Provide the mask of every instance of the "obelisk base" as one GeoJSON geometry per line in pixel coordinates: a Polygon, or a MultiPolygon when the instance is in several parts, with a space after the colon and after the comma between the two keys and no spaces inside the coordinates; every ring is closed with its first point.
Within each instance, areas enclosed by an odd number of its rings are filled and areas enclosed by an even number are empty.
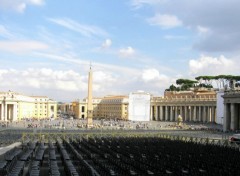
{"type": "Polygon", "coordinates": [[[93,126],[93,122],[92,118],[87,118],[87,126],[88,128],[93,126]]]}

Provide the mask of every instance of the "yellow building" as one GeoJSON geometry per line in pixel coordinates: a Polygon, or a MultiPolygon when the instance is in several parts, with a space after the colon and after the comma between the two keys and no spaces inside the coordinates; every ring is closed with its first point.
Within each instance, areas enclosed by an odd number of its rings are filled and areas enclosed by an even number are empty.
{"type": "MultiPolygon", "coordinates": [[[[86,98],[82,100],[79,100],[72,102],[72,108],[73,114],[75,117],[76,118],[80,118],[85,119],[87,116],[87,107],[88,99],[86,98]]],[[[94,98],[92,99],[93,109],[93,118],[97,118],[100,117],[100,110],[99,103],[101,102],[102,98],[94,98]]]]}
{"type": "MultiPolygon", "coordinates": [[[[93,109],[93,117],[94,119],[99,118],[118,119],[128,120],[128,96],[105,96],[107,97],[99,98],[94,98],[92,99],[93,109]]],[[[85,97],[85,99],[72,102],[72,107],[75,118],[80,118],[85,119],[87,116],[87,103],[88,101],[85,97]]]]}
{"type": "Polygon", "coordinates": [[[30,97],[34,99],[34,113],[33,118],[41,119],[44,118],[56,118],[57,116],[57,102],[52,100],[49,98],[45,96],[32,96],[30,97]]]}
{"type": "Polygon", "coordinates": [[[20,120],[26,118],[33,118],[37,119],[50,118],[56,118],[57,116],[57,102],[52,100],[45,96],[29,96],[21,95],[21,94],[10,91],[8,92],[0,92],[0,120],[5,121],[13,121],[20,120]]]}
{"type": "Polygon", "coordinates": [[[117,119],[128,120],[128,96],[107,96],[103,98],[99,104],[100,117],[111,119],[117,119]]]}

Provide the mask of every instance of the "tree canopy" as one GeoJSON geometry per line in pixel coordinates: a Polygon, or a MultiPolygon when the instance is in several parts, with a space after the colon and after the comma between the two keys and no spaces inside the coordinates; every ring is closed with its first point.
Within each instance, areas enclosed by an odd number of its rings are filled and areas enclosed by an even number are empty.
{"type": "Polygon", "coordinates": [[[213,88],[213,82],[215,82],[218,88],[224,88],[226,85],[229,86],[234,83],[235,83],[235,86],[239,86],[240,85],[239,80],[240,82],[240,76],[230,75],[223,75],[211,76],[206,75],[202,76],[199,76],[194,79],[196,80],[184,79],[177,79],[175,84],[180,86],[171,85],[168,89],[165,90],[173,91],[188,90],[189,88],[198,87],[213,88]]]}

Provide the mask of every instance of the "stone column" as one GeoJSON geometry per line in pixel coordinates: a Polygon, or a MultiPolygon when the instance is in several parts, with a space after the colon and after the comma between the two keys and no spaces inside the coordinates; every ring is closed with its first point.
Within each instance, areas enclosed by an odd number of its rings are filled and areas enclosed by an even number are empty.
{"type": "Polygon", "coordinates": [[[14,104],[13,109],[13,121],[16,121],[17,119],[17,104],[14,104]]]}
{"type": "Polygon", "coordinates": [[[207,116],[206,111],[206,106],[203,107],[203,112],[202,119],[203,117],[203,122],[206,122],[206,117],[207,119],[206,114],[207,116]]]}
{"type": "Polygon", "coordinates": [[[11,120],[12,118],[13,113],[11,112],[13,112],[12,105],[9,105],[7,109],[8,110],[7,113],[7,120],[11,120]]]}
{"type": "Polygon", "coordinates": [[[189,117],[188,121],[192,121],[192,106],[190,106],[189,111],[189,117]]]}
{"type": "Polygon", "coordinates": [[[176,122],[178,115],[178,106],[175,106],[174,119],[176,122]]]}
{"type": "Polygon", "coordinates": [[[196,106],[196,122],[200,121],[199,120],[199,116],[198,118],[199,112],[199,106],[196,106]]]}
{"type": "Polygon", "coordinates": [[[173,121],[173,106],[171,106],[169,107],[170,111],[170,121],[173,121]]]}
{"type": "Polygon", "coordinates": [[[154,110],[153,106],[151,106],[150,113],[150,119],[152,122],[153,118],[153,108],[154,110]]]}
{"type": "Polygon", "coordinates": [[[217,110],[215,106],[214,107],[214,112],[213,110],[214,114],[214,117],[213,122],[216,122],[216,118],[217,112],[216,113],[217,110]]]}
{"type": "Polygon", "coordinates": [[[8,120],[7,119],[7,114],[8,110],[7,105],[5,102],[4,109],[4,121],[8,120]]]}
{"type": "Polygon", "coordinates": [[[3,104],[1,104],[1,115],[0,113],[1,117],[0,115],[0,120],[3,120],[3,104]]]}
{"type": "Polygon", "coordinates": [[[195,123],[196,119],[196,106],[194,106],[193,109],[193,120],[195,123]]]}
{"type": "Polygon", "coordinates": [[[208,105],[206,108],[206,122],[209,122],[210,118],[210,107],[208,105]]]}
{"type": "Polygon", "coordinates": [[[208,122],[211,122],[212,116],[212,107],[210,105],[208,108],[208,122]]]}
{"type": "MultiPolygon", "coordinates": [[[[183,106],[178,107],[180,108],[180,115],[183,116],[183,106]]],[[[177,120],[177,118],[179,114],[178,114],[176,118],[174,119],[177,120]]]]}
{"type": "Polygon", "coordinates": [[[160,121],[164,120],[163,119],[163,106],[160,106],[160,121]]]}
{"type": "Polygon", "coordinates": [[[203,121],[202,114],[202,106],[199,106],[199,121],[203,122],[201,121],[203,121]]]}
{"type": "Polygon", "coordinates": [[[215,122],[215,107],[213,105],[211,108],[211,121],[209,122],[215,122]]]}
{"type": "Polygon", "coordinates": [[[210,107],[206,106],[206,117],[205,122],[208,122],[209,116],[209,108],[210,107]]]}
{"type": "Polygon", "coordinates": [[[155,121],[159,120],[158,119],[158,106],[156,104],[155,109],[155,121]]]}
{"type": "Polygon", "coordinates": [[[231,103],[231,107],[230,105],[231,111],[231,124],[230,129],[233,130],[237,130],[237,125],[238,127],[237,121],[237,117],[235,105],[234,103],[231,103]]]}
{"type": "Polygon", "coordinates": [[[225,103],[224,106],[224,113],[223,126],[223,130],[224,132],[230,130],[230,117],[231,119],[230,114],[230,105],[227,103],[225,103]]]}
{"type": "Polygon", "coordinates": [[[165,121],[169,120],[168,119],[168,106],[165,106],[165,121]]]}
{"type": "Polygon", "coordinates": [[[213,116],[213,107],[211,106],[209,106],[209,122],[212,122],[213,116]]]}
{"type": "Polygon", "coordinates": [[[187,114],[188,110],[188,106],[185,106],[184,109],[185,113],[184,111],[185,114],[183,118],[184,120],[182,121],[186,121],[188,117],[188,112],[187,114]]]}

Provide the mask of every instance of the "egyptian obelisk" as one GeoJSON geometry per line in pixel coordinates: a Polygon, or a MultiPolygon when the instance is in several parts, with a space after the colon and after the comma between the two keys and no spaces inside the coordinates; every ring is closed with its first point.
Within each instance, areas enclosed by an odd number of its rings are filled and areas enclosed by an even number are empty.
{"type": "Polygon", "coordinates": [[[91,66],[90,64],[90,68],[88,80],[88,99],[87,114],[87,126],[89,127],[93,125],[93,121],[92,120],[93,116],[93,112],[92,97],[92,71],[91,66]]]}

